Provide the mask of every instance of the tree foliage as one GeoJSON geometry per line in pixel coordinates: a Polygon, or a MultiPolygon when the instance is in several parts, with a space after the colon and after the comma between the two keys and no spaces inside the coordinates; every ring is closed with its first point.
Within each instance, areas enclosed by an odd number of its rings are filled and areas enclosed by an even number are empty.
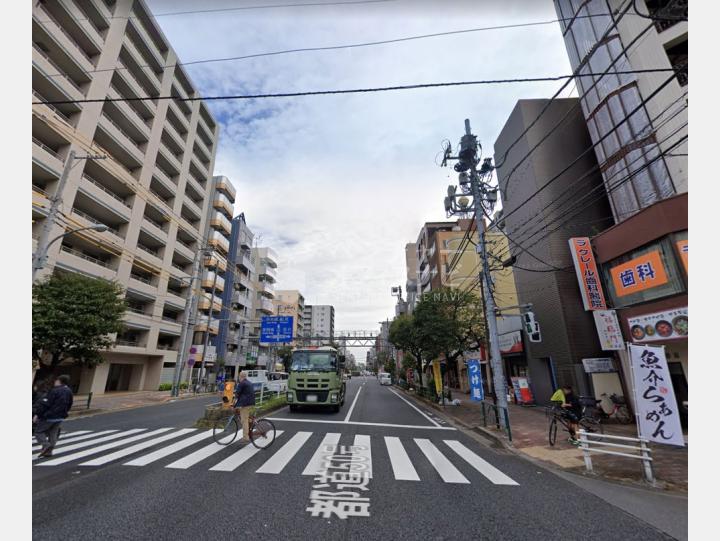
{"type": "Polygon", "coordinates": [[[284,345],[277,350],[277,355],[281,360],[283,364],[285,372],[289,372],[290,367],[292,358],[292,347],[288,345],[284,345]]]}
{"type": "Polygon", "coordinates": [[[32,336],[33,358],[39,361],[51,370],[67,359],[73,359],[75,363],[91,366],[102,362],[101,351],[109,348],[114,343],[109,335],[121,332],[124,327],[122,318],[126,310],[123,288],[119,284],[74,273],[59,273],[51,276],[46,280],[33,285],[32,326],[32,336]]]}

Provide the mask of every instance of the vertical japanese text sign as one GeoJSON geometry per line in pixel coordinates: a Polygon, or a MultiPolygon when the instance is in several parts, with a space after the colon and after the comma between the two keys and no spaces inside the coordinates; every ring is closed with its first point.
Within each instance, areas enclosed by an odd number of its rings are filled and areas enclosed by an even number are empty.
{"type": "Polygon", "coordinates": [[[684,441],[677,404],[663,347],[628,345],[633,375],[636,415],[637,413],[639,435],[653,442],[680,446],[684,446],[684,441]]]}
{"type": "Polygon", "coordinates": [[[585,310],[604,310],[607,308],[597,267],[592,250],[590,239],[586,237],[575,237],[568,240],[580,288],[585,310]]]}
{"type": "Polygon", "coordinates": [[[471,400],[478,401],[482,401],[484,398],[484,391],[482,383],[482,372],[480,366],[480,361],[477,359],[471,359],[467,361],[469,382],[471,400]]]}

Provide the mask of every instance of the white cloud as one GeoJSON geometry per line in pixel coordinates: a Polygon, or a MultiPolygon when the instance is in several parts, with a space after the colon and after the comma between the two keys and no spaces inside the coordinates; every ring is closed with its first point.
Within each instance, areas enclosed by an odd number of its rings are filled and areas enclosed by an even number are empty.
{"type": "MultiPolygon", "coordinates": [[[[238,188],[236,211],[245,213],[249,226],[280,254],[279,289],[300,289],[309,303],[335,304],[337,329],[376,329],[379,321],[393,316],[395,299],[390,296],[390,286],[405,284],[404,245],[415,240],[424,221],[445,219],[442,202],[447,184],[456,178],[450,169],[439,169],[433,162],[445,137],[455,144],[463,132],[463,120],[468,117],[488,153],[517,99],[549,97],[561,85],[527,83],[329,96],[210,102],[209,106],[222,128],[214,172],[227,175],[238,188]]],[[[541,76],[571,72],[558,26],[549,25],[465,34],[349,50],[298,53],[240,61],[187,66],[186,70],[204,95],[217,95],[353,88],[434,82],[541,76]]],[[[556,18],[551,2],[467,2],[415,3],[400,0],[383,4],[306,8],[270,9],[158,18],[160,25],[182,61],[233,56],[295,48],[333,45],[556,18]]],[[[155,13],[194,8],[197,3],[149,1],[155,13]]],[[[228,2],[215,2],[203,8],[228,7],[228,2]]]]}

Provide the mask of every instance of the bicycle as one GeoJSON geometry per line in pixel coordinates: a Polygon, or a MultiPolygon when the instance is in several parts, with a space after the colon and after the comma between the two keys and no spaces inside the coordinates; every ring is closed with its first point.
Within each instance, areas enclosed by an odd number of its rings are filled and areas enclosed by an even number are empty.
{"type": "MultiPolygon", "coordinates": [[[[558,421],[562,424],[565,430],[572,436],[569,424],[570,420],[559,405],[546,408],[546,415],[550,417],[548,439],[550,445],[554,447],[557,436],[557,427],[558,421]]],[[[583,415],[578,422],[579,427],[589,433],[595,433],[604,434],[604,429],[601,423],[594,418],[583,415]]]]}
{"type": "MultiPolygon", "coordinates": [[[[274,424],[269,420],[265,418],[257,419],[255,410],[250,414],[249,423],[249,430],[250,440],[255,447],[259,449],[266,449],[275,441],[276,431],[274,424]]],[[[213,438],[216,443],[220,445],[228,445],[235,441],[241,426],[241,422],[238,410],[234,411],[231,416],[217,420],[213,427],[213,438]]]]}
{"type": "MultiPolygon", "coordinates": [[[[614,393],[609,396],[614,408],[610,414],[606,413],[599,405],[602,400],[596,400],[595,410],[593,413],[593,417],[600,422],[607,420],[613,417],[621,424],[632,424],[633,418],[627,406],[624,398],[614,393]]],[[[602,393],[600,397],[608,397],[608,393],[602,393]]]]}

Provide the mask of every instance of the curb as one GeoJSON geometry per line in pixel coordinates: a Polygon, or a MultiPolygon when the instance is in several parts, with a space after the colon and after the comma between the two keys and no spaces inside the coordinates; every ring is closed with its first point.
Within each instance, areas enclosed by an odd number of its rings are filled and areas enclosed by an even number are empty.
{"type": "Polygon", "coordinates": [[[214,395],[214,393],[201,394],[188,396],[168,397],[160,401],[155,401],[147,403],[123,407],[119,407],[108,409],[97,408],[97,409],[83,410],[77,414],[69,416],[65,421],[88,418],[104,414],[113,413],[147,407],[163,405],[175,401],[196,398],[205,398],[214,395]]]}

